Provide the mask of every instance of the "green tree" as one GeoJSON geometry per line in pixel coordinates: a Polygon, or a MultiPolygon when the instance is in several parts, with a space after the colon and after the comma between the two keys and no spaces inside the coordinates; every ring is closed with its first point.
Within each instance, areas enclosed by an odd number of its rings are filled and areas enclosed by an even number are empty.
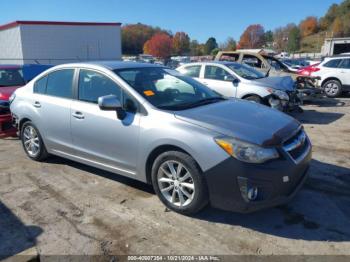
{"type": "Polygon", "coordinates": [[[299,28],[295,26],[295,27],[291,29],[289,33],[288,40],[287,48],[288,52],[295,52],[299,50],[300,48],[300,32],[299,28]]]}
{"type": "Polygon", "coordinates": [[[272,43],[274,40],[274,36],[272,31],[270,30],[269,30],[265,32],[265,42],[268,43],[272,43]]]}
{"type": "Polygon", "coordinates": [[[213,50],[219,47],[218,46],[216,39],[214,37],[210,37],[206,42],[204,48],[204,54],[209,55],[210,55],[213,50]]]}
{"type": "Polygon", "coordinates": [[[210,54],[210,55],[215,56],[217,55],[220,50],[219,48],[216,48],[212,50],[210,54]]]}
{"type": "Polygon", "coordinates": [[[197,40],[192,40],[190,44],[190,54],[193,56],[200,56],[204,54],[203,49],[203,45],[200,45],[197,40]]]}

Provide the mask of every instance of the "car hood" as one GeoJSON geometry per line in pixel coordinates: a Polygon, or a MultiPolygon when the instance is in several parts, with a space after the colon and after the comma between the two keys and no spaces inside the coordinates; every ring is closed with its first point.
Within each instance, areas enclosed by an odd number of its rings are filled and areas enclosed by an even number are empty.
{"type": "Polygon", "coordinates": [[[292,117],[278,111],[259,104],[237,99],[231,99],[226,101],[216,103],[191,109],[174,112],[176,118],[211,130],[220,134],[239,139],[248,142],[264,146],[280,145],[284,140],[288,138],[300,127],[300,123],[292,117]]]}
{"type": "Polygon", "coordinates": [[[13,93],[15,90],[19,88],[19,86],[15,86],[5,87],[0,86],[0,100],[9,100],[9,98],[13,93]]]}
{"type": "Polygon", "coordinates": [[[284,91],[294,91],[295,89],[294,81],[293,81],[292,77],[288,76],[284,76],[282,77],[268,77],[255,80],[254,81],[255,84],[262,86],[284,91]]]}

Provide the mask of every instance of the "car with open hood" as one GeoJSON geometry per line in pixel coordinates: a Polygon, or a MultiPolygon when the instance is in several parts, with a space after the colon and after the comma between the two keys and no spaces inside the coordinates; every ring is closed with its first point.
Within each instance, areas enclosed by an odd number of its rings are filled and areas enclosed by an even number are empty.
{"type": "Polygon", "coordinates": [[[183,214],[194,214],[210,203],[213,207],[240,212],[249,212],[285,203],[289,201],[302,186],[307,177],[307,172],[311,158],[311,143],[302,126],[297,120],[285,114],[262,105],[238,99],[227,99],[198,82],[173,70],[161,66],[128,62],[95,62],[60,65],[45,71],[24,87],[16,91],[10,106],[15,125],[19,129],[23,148],[30,159],[42,161],[52,154],[151,184],[162,202],[170,209],[183,214]]]}

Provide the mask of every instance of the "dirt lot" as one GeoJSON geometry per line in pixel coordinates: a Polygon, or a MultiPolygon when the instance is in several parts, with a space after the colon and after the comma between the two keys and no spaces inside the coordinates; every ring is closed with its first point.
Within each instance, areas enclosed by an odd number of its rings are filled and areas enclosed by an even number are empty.
{"type": "Polygon", "coordinates": [[[167,211],[149,186],[106,172],[55,157],[44,163],[36,163],[26,157],[17,139],[0,140],[0,258],[8,257],[29,249],[42,255],[57,254],[208,254],[350,254],[350,97],[336,100],[329,99],[319,100],[312,105],[304,106],[305,112],[295,116],[304,123],[314,145],[314,158],[310,172],[310,176],[304,188],[288,206],[271,209],[248,215],[241,215],[208,208],[195,217],[186,217],[167,211]]]}

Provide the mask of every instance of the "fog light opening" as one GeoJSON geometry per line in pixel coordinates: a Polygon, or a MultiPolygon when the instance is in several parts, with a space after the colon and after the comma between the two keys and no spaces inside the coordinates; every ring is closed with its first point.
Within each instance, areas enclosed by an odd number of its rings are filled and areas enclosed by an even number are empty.
{"type": "Polygon", "coordinates": [[[248,200],[253,201],[255,201],[258,197],[258,188],[256,187],[252,187],[248,188],[247,192],[247,196],[248,200]]]}

